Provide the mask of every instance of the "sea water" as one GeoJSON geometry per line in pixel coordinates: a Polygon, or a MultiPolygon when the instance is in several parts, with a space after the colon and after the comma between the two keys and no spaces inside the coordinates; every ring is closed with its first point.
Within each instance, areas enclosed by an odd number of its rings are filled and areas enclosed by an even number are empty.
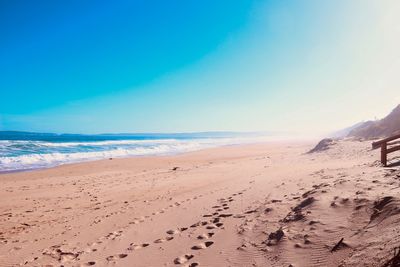
{"type": "Polygon", "coordinates": [[[63,164],[110,158],[156,155],[168,155],[198,150],[213,147],[256,142],[263,138],[258,134],[216,133],[165,134],[113,134],[91,135],[55,134],[30,133],[18,132],[0,132],[0,172],[16,171],[51,167],[63,164]]]}

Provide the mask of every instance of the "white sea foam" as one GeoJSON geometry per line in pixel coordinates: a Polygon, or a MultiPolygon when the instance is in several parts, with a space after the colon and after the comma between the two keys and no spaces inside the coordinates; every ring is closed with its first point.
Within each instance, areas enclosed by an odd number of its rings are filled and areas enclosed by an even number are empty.
{"type": "Polygon", "coordinates": [[[157,139],[155,140],[116,140],[102,141],[80,142],[50,142],[23,140],[12,141],[10,140],[0,140],[0,147],[2,146],[4,147],[14,145],[33,145],[47,147],[63,147],[86,146],[96,146],[115,145],[119,145],[142,144],[148,144],[167,143],[174,142],[178,140],[172,139],[157,139]]]}
{"type": "Polygon", "coordinates": [[[117,140],[86,142],[53,142],[31,141],[0,141],[0,171],[8,171],[56,166],[61,164],[81,162],[109,158],[113,158],[139,156],[154,155],[165,155],[181,153],[198,150],[211,147],[248,143],[259,141],[259,139],[249,138],[205,138],[203,139],[186,139],[182,140],[172,139],[142,140],[117,140]]]}

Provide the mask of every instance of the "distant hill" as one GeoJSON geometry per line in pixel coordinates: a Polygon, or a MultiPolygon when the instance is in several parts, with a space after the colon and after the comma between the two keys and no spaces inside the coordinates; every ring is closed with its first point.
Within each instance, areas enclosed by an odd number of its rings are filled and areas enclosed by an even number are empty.
{"type": "Polygon", "coordinates": [[[357,137],[361,138],[370,139],[386,137],[393,135],[400,132],[400,105],[398,105],[391,113],[384,118],[380,120],[374,121],[369,121],[365,122],[351,130],[348,135],[350,137],[357,137]]]}
{"type": "Polygon", "coordinates": [[[337,138],[343,138],[348,136],[351,131],[365,124],[367,122],[363,121],[351,126],[340,130],[329,134],[329,137],[332,138],[336,139],[337,138]]]}

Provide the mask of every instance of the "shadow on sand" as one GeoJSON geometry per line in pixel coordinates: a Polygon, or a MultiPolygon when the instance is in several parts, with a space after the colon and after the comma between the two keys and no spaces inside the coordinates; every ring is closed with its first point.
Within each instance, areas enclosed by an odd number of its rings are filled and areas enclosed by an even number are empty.
{"type": "Polygon", "coordinates": [[[389,163],[388,165],[387,163],[387,167],[400,167],[400,159],[399,157],[395,157],[397,158],[391,160],[389,163]]]}

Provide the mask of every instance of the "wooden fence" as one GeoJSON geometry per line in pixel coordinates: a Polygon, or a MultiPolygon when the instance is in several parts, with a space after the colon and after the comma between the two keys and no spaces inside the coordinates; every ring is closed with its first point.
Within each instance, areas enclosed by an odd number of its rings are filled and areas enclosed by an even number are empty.
{"type": "Polygon", "coordinates": [[[383,166],[387,166],[387,155],[393,152],[400,150],[400,140],[396,140],[400,138],[400,134],[399,134],[380,140],[376,142],[372,143],[372,148],[375,149],[381,148],[381,162],[383,166]]]}

